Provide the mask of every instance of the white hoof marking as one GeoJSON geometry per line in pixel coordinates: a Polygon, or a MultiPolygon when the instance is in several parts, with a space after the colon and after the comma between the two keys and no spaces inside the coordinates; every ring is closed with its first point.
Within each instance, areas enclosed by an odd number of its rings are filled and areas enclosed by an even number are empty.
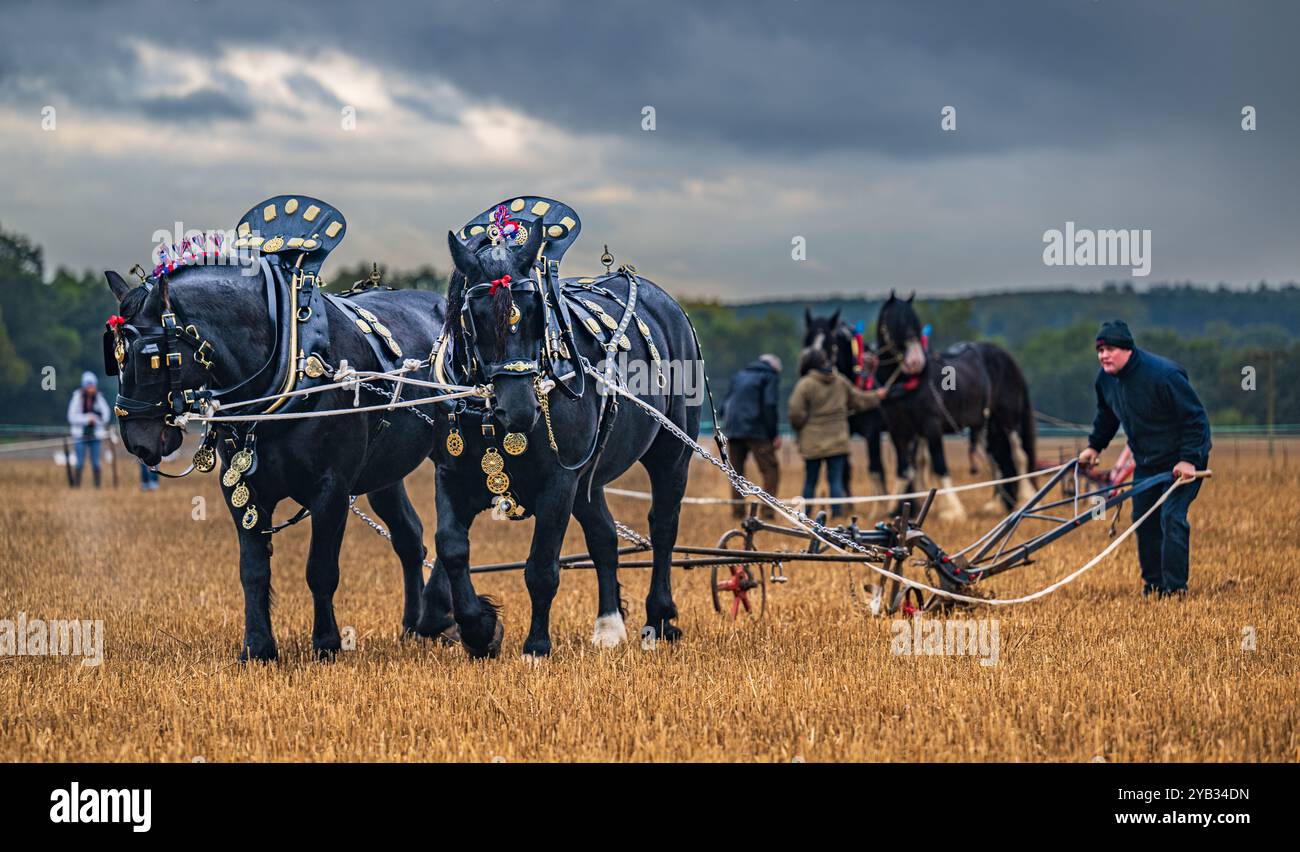
{"type": "Polygon", "coordinates": [[[614,648],[627,640],[627,633],[621,613],[614,613],[600,616],[596,619],[591,640],[596,647],[605,648],[614,648]]]}

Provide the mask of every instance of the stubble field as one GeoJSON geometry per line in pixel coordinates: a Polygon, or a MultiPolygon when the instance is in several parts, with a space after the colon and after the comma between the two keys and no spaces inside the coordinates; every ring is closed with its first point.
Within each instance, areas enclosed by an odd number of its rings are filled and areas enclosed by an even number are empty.
{"type": "MultiPolygon", "coordinates": [[[[1214,474],[1192,507],[1191,596],[1181,601],[1142,600],[1134,542],[1061,591],[1030,605],[964,611],[958,618],[998,618],[998,665],[981,666],[979,656],[902,656],[891,653],[891,620],[868,617],[849,591],[865,572],[838,565],[788,565],[789,584],[769,587],[767,616],[760,624],[723,619],[710,606],[706,571],[674,571],[674,589],[685,640],[646,653],[635,640],[613,651],[588,644],[596,609],[595,578],[590,571],[565,571],[552,619],[555,654],[538,666],[520,660],[529,602],[520,573],[479,576],[475,584],[504,603],[506,640],[500,660],[470,661],[460,649],[400,639],[401,571],[388,544],[353,517],[345,543],[336,611],[340,626],[354,628],[357,646],[330,663],[315,662],[310,650],[311,598],[304,581],[308,523],[276,536],[273,621],[282,659],[275,665],[238,665],[243,613],[233,530],[214,476],[164,482],[159,493],[141,493],[127,464],[120,489],[69,491],[61,470],[42,460],[0,463],[0,619],[102,619],[106,646],[101,666],[57,656],[0,656],[0,761],[570,760],[907,761],[1297,761],[1300,753],[1296,721],[1299,685],[1300,460],[1228,439],[1215,444],[1214,474]],[[196,495],[206,499],[207,520],[192,519],[196,495]]],[[[1049,548],[1037,563],[990,580],[985,592],[1006,598],[1037,590],[1082,564],[1107,544],[1104,525],[1094,523],[1049,548]]],[[[494,521],[485,514],[471,533],[474,564],[523,559],[532,524],[494,521]]],[[[727,506],[686,506],[679,543],[712,546],[733,523],[727,506]]],[[[927,522],[927,531],[950,551],[972,540],[997,518],[975,514],[987,493],[965,494],[969,520],[927,522]]],[[[432,546],[433,469],[427,464],[407,482],[432,546]]],[[[632,638],[643,621],[648,571],[622,572],[632,638]]],[[[689,494],[725,497],[725,481],[712,467],[695,464],[689,494]]],[[[644,532],[645,502],[611,496],[614,516],[644,532]]],[[[798,491],[803,471],[786,451],[781,494],[798,491]]],[[[617,484],[645,488],[639,467],[617,484]]],[[[583,549],[574,523],[566,553],[583,549]]],[[[1057,446],[1047,441],[1041,457],[1056,459],[1057,446]]]]}

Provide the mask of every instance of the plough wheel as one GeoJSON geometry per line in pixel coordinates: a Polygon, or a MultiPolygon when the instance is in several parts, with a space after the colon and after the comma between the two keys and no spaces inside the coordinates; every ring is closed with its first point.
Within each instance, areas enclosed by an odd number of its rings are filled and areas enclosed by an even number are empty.
{"type": "MultiPolygon", "coordinates": [[[[732,619],[738,618],[741,613],[760,619],[764,613],[766,604],[766,569],[760,562],[729,565],[712,566],[710,582],[713,607],[718,613],[729,613],[732,619]]],[[[734,540],[740,539],[744,549],[753,549],[748,537],[742,530],[731,530],[718,541],[717,548],[729,548],[734,540]]]]}

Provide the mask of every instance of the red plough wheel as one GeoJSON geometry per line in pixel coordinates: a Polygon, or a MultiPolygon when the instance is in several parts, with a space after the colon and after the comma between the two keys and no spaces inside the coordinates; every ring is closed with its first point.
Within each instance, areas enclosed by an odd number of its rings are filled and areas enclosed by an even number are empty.
{"type": "MultiPolygon", "coordinates": [[[[764,614],[766,603],[766,572],[763,564],[743,564],[711,566],[711,593],[714,610],[719,613],[728,612],[734,620],[742,613],[757,618],[764,614]]],[[[718,547],[722,548],[729,547],[730,543],[739,538],[744,545],[744,533],[738,530],[727,532],[719,542],[718,547]]]]}

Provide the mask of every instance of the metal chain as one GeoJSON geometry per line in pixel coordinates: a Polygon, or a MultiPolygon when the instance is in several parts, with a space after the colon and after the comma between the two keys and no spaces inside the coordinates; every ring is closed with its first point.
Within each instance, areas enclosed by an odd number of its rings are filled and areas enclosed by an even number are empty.
{"type": "MultiPolygon", "coordinates": [[[[373,519],[355,505],[358,497],[352,496],[349,501],[349,506],[350,510],[382,537],[391,542],[392,540],[391,535],[386,528],[373,519]]],[[[434,569],[434,564],[427,559],[422,559],[423,566],[431,571],[434,569]]]]}
{"type": "Polygon", "coordinates": [[[633,529],[615,519],[614,524],[616,532],[620,537],[636,545],[642,549],[651,549],[653,546],[650,541],[633,529]]]}

